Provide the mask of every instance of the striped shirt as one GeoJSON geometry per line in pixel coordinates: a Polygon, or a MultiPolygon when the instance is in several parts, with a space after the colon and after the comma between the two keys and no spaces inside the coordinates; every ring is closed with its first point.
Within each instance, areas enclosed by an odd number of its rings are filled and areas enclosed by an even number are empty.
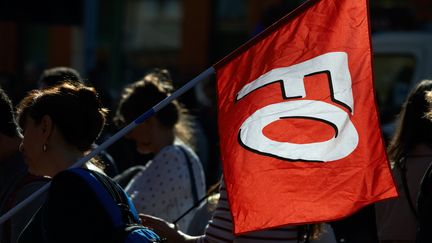
{"type": "Polygon", "coordinates": [[[289,226],[261,231],[253,232],[238,236],[234,236],[233,231],[233,225],[225,186],[224,182],[222,181],[220,192],[220,198],[212,218],[207,227],[204,235],[197,240],[196,243],[210,243],[233,242],[240,243],[244,242],[253,243],[270,243],[275,242],[282,243],[280,242],[297,243],[298,241],[298,231],[296,226],[289,226]]]}

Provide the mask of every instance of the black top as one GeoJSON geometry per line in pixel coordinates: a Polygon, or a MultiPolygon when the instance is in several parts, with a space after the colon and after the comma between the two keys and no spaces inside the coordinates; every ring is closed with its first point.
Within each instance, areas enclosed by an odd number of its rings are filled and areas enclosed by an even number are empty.
{"type": "Polygon", "coordinates": [[[50,243],[74,243],[78,242],[83,243],[107,243],[112,242],[112,235],[113,231],[111,222],[98,199],[89,186],[82,178],[68,171],[62,171],[53,178],[51,186],[48,193],[47,200],[37,213],[30,223],[21,234],[18,243],[37,243],[41,242],[50,243]]]}
{"type": "Polygon", "coordinates": [[[4,160],[0,162],[0,208],[2,208],[5,202],[8,195],[15,185],[21,178],[25,176],[27,172],[27,168],[21,153],[17,151],[15,154],[4,160]]]}
{"type": "Polygon", "coordinates": [[[337,242],[354,243],[379,243],[376,224],[375,219],[375,209],[373,204],[365,207],[360,210],[354,214],[346,218],[336,221],[330,223],[333,229],[337,242]]]}
{"type": "Polygon", "coordinates": [[[421,182],[419,194],[417,203],[418,215],[418,226],[416,242],[419,243],[428,243],[432,242],[432,233],[431,235],[432,229],[432,162],[428,168],[421,182]]]}

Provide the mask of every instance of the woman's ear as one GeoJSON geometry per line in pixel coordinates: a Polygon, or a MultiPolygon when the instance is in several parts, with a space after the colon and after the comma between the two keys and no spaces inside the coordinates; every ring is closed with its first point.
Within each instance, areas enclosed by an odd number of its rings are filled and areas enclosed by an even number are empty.
{"type": "Polygon", "coordinates": [[[44,115],[41,120],[41,124],[40,126],[42,131],[42,135],[44,140],[47,141],[48,139],[51,135],[53,128],[53,122],[50,116],[46,115],[44,115]]]}

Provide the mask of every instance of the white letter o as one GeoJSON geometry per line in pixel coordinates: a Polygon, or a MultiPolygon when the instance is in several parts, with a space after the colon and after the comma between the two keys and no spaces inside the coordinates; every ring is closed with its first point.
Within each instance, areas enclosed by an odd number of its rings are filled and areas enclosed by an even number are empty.
{"type": "Polygon", "coordinates": [[[303,161],[329,162],[341,159],[352,153],[357,146],[359,140],[357,132],[349,117],[348,113],[336,106],[321,101],[313,100],[295,100],[297,101],[283,102],[266,106],[258,110],[245,120],[239,130],[239,139],[244,146],[256,152],[288,160],[303,161]],[[307,117],[326,121],[334,125],[337,130],[337,136],[323,142],[319,142],[304,144],[299,144],[275,141],[270,139],[263,134],[264,127],[282,118],[297,117],[307,117]]]}

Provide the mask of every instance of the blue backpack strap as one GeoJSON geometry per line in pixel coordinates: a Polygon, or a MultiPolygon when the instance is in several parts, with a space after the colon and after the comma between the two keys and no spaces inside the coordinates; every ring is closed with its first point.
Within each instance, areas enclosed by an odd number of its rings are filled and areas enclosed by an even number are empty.
{"type": "Polygon", "coordinates": [[[117,205],[113,199],[111,195],[107,190],[104,185],[102,185],[99,181],[93,174],[91,171],[81,168],[75,168],[68,170],[71,172],[81,177],[85,181],[86,181],[89,186],[95,194],[100,200],[107,213],[108,211],[111,219],[112,219],[112,223],[115,228],[124,226],[123,222],[122,215],[117,205]]]}
{"type": "Polygon", "coordinates": [[[127,194],[118,183],[103,175],[94,171],[90,171],[105,187],[109,192],[117,204],[123,217],[124,223],[128,225],[135,224],[141,224],[141,220],[139,218],[137,211],[130,198],[127,194]]]}
{"type": "Polygon", "coordinates": [[[100,200],[107,213],[111,217],[114,228],[115,226],[114,242],[135,243],[163,242],[158,235],[151,230],[142,225],[137,212],[132,202],[126,193],[116,182],[105,176],[97,172],[81,168],[76,168],[68,170],[83,179],[90,187],[95,194],[100,200]]]}

